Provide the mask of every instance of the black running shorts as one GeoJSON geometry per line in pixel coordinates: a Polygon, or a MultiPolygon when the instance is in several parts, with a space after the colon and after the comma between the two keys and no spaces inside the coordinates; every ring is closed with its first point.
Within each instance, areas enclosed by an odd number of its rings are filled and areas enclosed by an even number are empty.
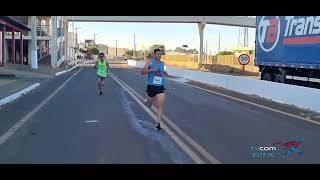
{"type": "Polygon", "coordinates": [[[106,79],[106,77],[103,77],[99,75],[97,75],[98,79],[101,81],[105,81],[106,79]]]}
{"type": "Polygon", "coordinates": [[[165,89],[164,86],[160,86],[148,85],[147,88],[146,92],[147,92],[149,97],[154,97],[158,94],[164,93],[165,89]]]}

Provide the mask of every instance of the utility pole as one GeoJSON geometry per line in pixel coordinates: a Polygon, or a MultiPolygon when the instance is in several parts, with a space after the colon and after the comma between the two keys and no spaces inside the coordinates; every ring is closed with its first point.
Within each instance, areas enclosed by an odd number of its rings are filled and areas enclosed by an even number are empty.
{"type": "Polygon", "coordinates": [[[135,33],[134,36],[134,40],[133,53],[133,59],[134,61],[135,53],[136,46],[135,41],[135,33]]]}
{"type": "MultiPolygon", "coordinates": [[[[248,47],[248,27],[244,27],[244,47],[248,47]]],[[[248,16],[244,16],[247,18],[248,18],[248,16]]]]}
{"type": "Polygon", "coordinates": [[[206,64],[207,62],[208,56],[207,52],[208,40],[206,40],[206,54],[205,52],[206,56],[206,64]]]}
{"type": "Polygon", "coordinates": [[[75,28],[76,30],[76,47],[78,47],[78,33],[77,32],[79,31],[77,30],[82,28],[78,28],[79,27],[75,28]]]}
{"type": "Polygon", "coordinates": [[[96,45],[95,36],[99,34],[93,34],[94,38],[94,47],[96,45]]]}
{"type": "Polygon", "coordinates": [[[218,55],[220,51],[220,33],[219,31],[219,35],[218,48],[218,55]]]}
{"type": "MultiPolygon", "coordinates": [[[[79,27],[75,28],[76,30],[76,34],[75,47],[75,57],[77,55],[79,50],[78,37],[78,29],[82,29],[81,28],[77,28],[79,27]]],[[[76,60],[76,57],[75,58],[76,60]]]]}
{"type": "Polygon", "coordinates": [[[236,46],[240,47],[240,42],[241,32],[241,28],[239,28],[238,42],[238,45],[236,46]]]}
{"type": "Polygon", "coordinates": [[[114,40],[116,41],[116,58],[117,56],[117,44],[118,40],[114,40]]]}

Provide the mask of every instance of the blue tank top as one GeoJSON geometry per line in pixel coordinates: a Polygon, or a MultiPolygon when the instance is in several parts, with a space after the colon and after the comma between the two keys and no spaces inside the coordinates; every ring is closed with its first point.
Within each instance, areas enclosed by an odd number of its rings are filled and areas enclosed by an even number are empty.
{"type": "Polygon", "coordinates": [[[148,74],[148,83],[149,85],[160,86],[164,86],[164,64],[161,60],[159,64],[158,65],[157,60],[153,59],[152,60],[152,64],[151,62],[150,68],[156,69],[160,69],[159,70],[158,72],[152,72],[148,74]]]}

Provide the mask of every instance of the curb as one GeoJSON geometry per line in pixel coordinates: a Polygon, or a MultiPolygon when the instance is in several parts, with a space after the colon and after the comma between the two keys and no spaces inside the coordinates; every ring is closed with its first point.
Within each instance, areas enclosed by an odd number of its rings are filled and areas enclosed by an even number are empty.
{"type": "Polygon", "coordinates": [[[65,73],[70,71],[79,66],[80,65],[75,65],[75,66],[67,70],[62,71],[58,72],[55,73],[55,76],[58,76],[65,73]]]}
{"type": "Polygon", "coordinates": [[[0,78],[14,78],[17,76],[14,74],[0,74],[0,78]]]}
{"type": "Polygon", "coordinates": [[[96,61],[94,60],[90,60],[92,61],[88,61],[82,64],[88,64],[96,61]]]}
{"type": "Polygon", "coordinates": [[[8,96],[0,100],[0,106],[2,106],[13,101],[17,99],[23,95],[26,94],[31,91],[35,89],[39,86],[40,86],[40,83],[36,83],[26,88],[19,91],[18,92],[8,96]]]}

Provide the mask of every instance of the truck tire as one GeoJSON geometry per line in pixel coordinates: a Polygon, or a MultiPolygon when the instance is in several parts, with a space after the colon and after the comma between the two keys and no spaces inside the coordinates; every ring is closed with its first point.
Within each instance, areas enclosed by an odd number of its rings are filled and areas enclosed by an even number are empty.
{"type": "Polygon", "coordinates": [[[275,78],[274,82],[281,83],[285,83],[285,79],[286,80],[284,76],[280,74],[277,74],[275,77],[275,78]]]}
{"type": "Polygon", "coordinates": [[[261,79],[267,81],[273,81],[273,76],[270,72],[266,72],[261,75],[261,79]]]}

